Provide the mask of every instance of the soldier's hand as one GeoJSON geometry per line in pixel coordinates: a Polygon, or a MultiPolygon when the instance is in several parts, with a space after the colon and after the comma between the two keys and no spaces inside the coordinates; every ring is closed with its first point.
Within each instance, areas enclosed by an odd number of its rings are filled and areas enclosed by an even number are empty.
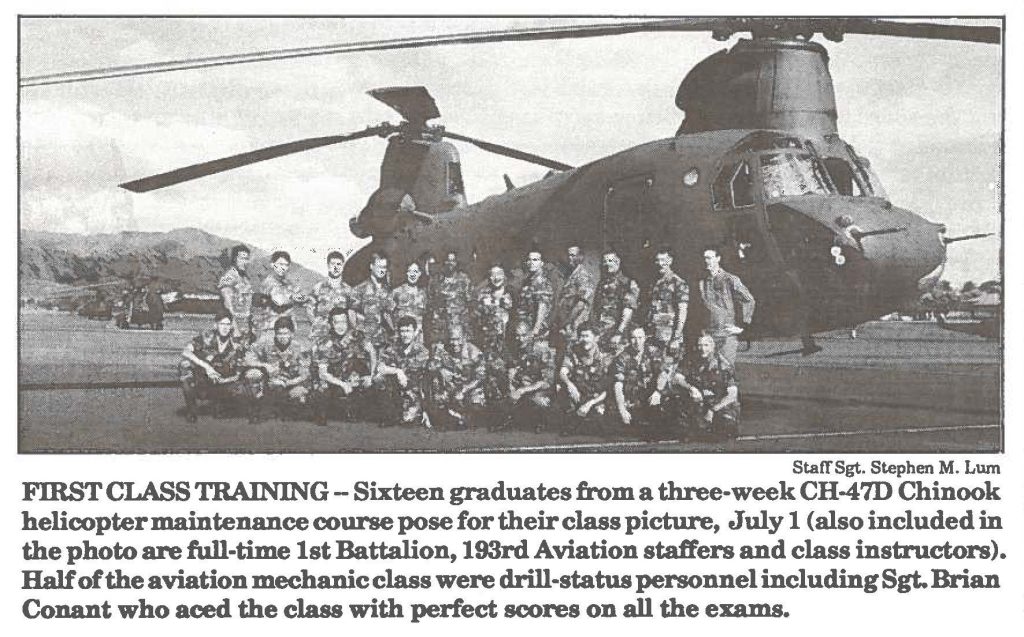
{"type": "Polygon", "coordinates": [[[631,414],[627,411],[620,412],[620,416],[622,420],[625,425],[630,425],[632,421],[631,414]]]}
{"type": "Polygon", "coordinates": [[[513,403],[518,402],[522,395],[519,389],[514,389],[510,391],[509,397],[513,403]]]}
{"type": "Polygon", "coordinates": [[[359,383],[361,387],[365,389],[371,387],[372,383],[372,377],[368,375],[361,379],[360,383],[359,383]]]}
{"type": "Polygon", "coordinates": [[[268,385],[273,388],[283,389],[287,387],[287,386],[284,380],[278,378],[274,378],[269,380],[268,385]]]}
{"type": "Polygon", "coordinates": [[[591,409],[591,406],[588,404],[584,404],[579,406],[576,412],[578,416],[583,417],[587,416],[591,409]]]}
{"type": "Polygon", "coordinates": [[[659,406],[662,401],[662,397],[661,392],[656,390],[651,395],[648,402],[649,406],[659,406]]]}
{"type": "Polygon", "coordinates": [[[691,398],[695,401],[699,402],[703,400],[701,393],[697,388],[691,387],[689,391],[691,398]]]}
{"type": "Polygon", "coordinates": [[[576,403],[580,402],[581,398],[580,393],[578,389],[572,386],[568,386],[567,391],[572,402],[576,403]]]}
{"type": "Polygon", "coordinates": [[[398,370],[395,376],[396,380],[398,384],[401,388],[405,388],[408,384],[408,378],[403,370],[398,370]]]}
{"type": "Polygon", "coordinates": [[[338,384],[339,388],[343,391],[346,396],[351,394],[353,391],[353,385],[343,381],[338,384]]]}
{"type": "Polygon", "coordinates": [[[715,416],[715,412],[709,409],[705,413],[704,417],[704,421],[710,425],[713,421],[715,416]]]}
{"type": "Polygon", "coordinates": [[[455,401],[460,403],[464,400],[465,396],[465,392],[460,390],[461,391],[457,392],[454,396],[455,401]]]}

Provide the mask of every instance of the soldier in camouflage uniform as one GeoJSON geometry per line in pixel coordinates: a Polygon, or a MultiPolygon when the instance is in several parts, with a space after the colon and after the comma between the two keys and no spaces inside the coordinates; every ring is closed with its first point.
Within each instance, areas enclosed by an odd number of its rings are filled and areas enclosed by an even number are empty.
{"type": "Polygon", "coordinates": [[[253,307],[253,286],[247,273],[247,267],[250,257],[249,247],[240,244],[233,247],[231,251],[231,265],[220,278],[218,286],[224,308],[232,317],[235,333],[241,339],[243,344],[247,345],[255,340],[252,311],[253,307]]]}
{"type": "Polygon", "coordinates": [[[485,394],[488,404],[496,405],[508,398],[507,375],[505,356],[506,352],[507,330],[513,305],[512,291],[507,283],[504,269],[496,264],[490,270],[488,280],[478,288],[474,310],[476,329],[476,342],[484,355],[487,372],[485,383],[485,394]]]}
{"type": "Polygon", "coordinates": [[[683,279],[672,271],[673,258],[667,250],[660,250],[655,256],[655,263],[658,270],[658,278],[652,285],[646,325],[648,334],[653,344],[664,352],[676,352],[683,350],[683,339],[689,299],[689,287],[683,279]]]}
{"type": "Polygon", "coordinates": [[[469,330],[469,312],[472,300],[472,287],[468,275],[458,269],[457,252],[448,252],[441,272],[436,276],[432,276],[428,287],[427,302],[430,319],[430,344],[442,343],[446,340],[451,326],[459,326],[465,330],[469,330]]]}
{"type": "Polygon", "coordinates": [[[717,353],[714,336],[704,333],[697,340],[697,357],[674,374],[670,381],[670,388],[679,393],[683,420],[689,431],[721,439],[736,438],[740,414],[739,395],[734,366],[723,356],[717,353]]]}
{"type": "Polygon", "coordinates": [[[399,320],[403,317],[411,317],[415,320],[418,336],[422,340],[422,330],[425,316],[427,301],[426,291],[419,284],[422,272],[418,263],[414,262],[408,265],[406,272],[406,281],[400,286],[395,288],[392,293],[393,311],[393,323],[397,329],[399,320]]]}
{"type": "Polygon", "coordinates": [[[508,395],[505,405],[507,414],[503,421],[504,425],[527,426],[538,432],[545,428],[548,413],[550,412],[555,384],[555,353],[547,341],[532,339],[530,327],[525,322],[516,325],[515,340],[515,347],[508,357],[507,369],[508,395]]]}
{"type": "Polygon", "coordinates": [[[327,336],[330,330],[329,321],[329,315],[336,307],[348,312],[353,292],[351,287],[343,281],[342,276],[344,261],[344,257],[340,252],[332,251],[327,255],[328,278],[315,284],[309,296],[309,312],[311,316],[311,341],[315,343],[327,336]]]}
{"type": "Polygon", "coordinates": [[[580,246],[569,246],[567,253],[570,272],[560,290],[554,310],[553,326],[557,333],[557,346],[562,352],[571,345],[581,325],[589,320],[590,312],[595,290],[595,282],[591,274],[584,266],[583,252],[580,246]]]}
{"type": "Polygon", "coordinates": [[[599,340],[606,351],[618,353],[622,339],[626,333],[639,302],[639,288],[635,281],[628,278],[620,271],[621,263],[619,255],[613,250],[609,250],[602,256],[602,275],[597,285],[591,310],[591,322],[598,331],[599,340]]]}
{"type": "Polygon", "coordinates": [[[648,345],[644,328],[637,326],[630,331],[630,344],[613,362],[611,368],[612,398],[609,402],[609,410],[620,424],[629,425],[637,423],[650,424],[654,421],[661,397],[658,391],[658,384],[662,369],[661,350],[656,346],[648,345]]]}
{"type": "Polygon", "coordinates": [[[449,328],[448,339],[443,343],[435,343],[432,347],[430,360],[428,364],[427,409],[431,421],[438,429],[453,426],[457,429],[466,429],[474,422],[486,403],[483,387],[486,371],[484,358],[479,349],[467,341],[462,326],[454,325],[449,328]]]}
{"type": "Polygon", "coordinates": [[[330,332],[319,340],[314,347],[313,360],[316,367],[314,420],[317,424],[326,425],[330,408],[341,404],[348,412],[357,396],[365,396],[370,388],[377,363],[376,352],[368,340],[358,331],[349,329],[347,311],[336,307],[329,315],[330,332]]]}
{"type": "Polygon", "coordinates": [[[418,324],[412,316],[406,315],[399,318],[397,322],[398,337],[381,353],[377,368],[375,382],[378,388],[382,404],[389,410],[385,422],[397,422],[404,425],[422,424],[430,428],[430,421],[426,418],[423,403],[423,383],[429,361],[429,355],[418,333],[418,324]]]}
{"type": "Polygon", "coordinates": [[[234,324],[230,313],[224,311],[216,314],[214,330],[201,332],[184,348],[179,366],[179,377],[186,406],[186,419],[190,422],[197,422],[197,399],[212,400],[216,415],[222,414],[226,402],[231,396],[241,374],[241,363],[244,347],[240,336],[234,334],[234,324]]]}
{"type": "Polygon", "coordinates": [[[559,374],[567,402],[567,410],[572,416],[572,430],[577,430],[582,427],[590,428],[603,422],[605,411],[604,404],[608,395],[608,357],[600,350],[596,328],[589,324],[584,324],[579,331],[576,344],[569,351],[565,357],[559,374]]]}
{"type": "Polygon", "coordinates": [[[294,339],[295,326],[293,320],[286,316],[276,320],[272,337],[262,339],[247,350],[243,364],[248,368],[244,376],[246,390],[249,400],[249,422],[259,422],[264,416],[264,404],[269,394],[280,415],[284,400],[291,403],[306,404],[309,394],[310,368],[310,355],[294,339]]]}
{"type": "Polygon", "coordinates": [[[530,327],[530,338],[546,340],[548,336],[554,292],[553,285],[544,270],[544,264],[541,253],[537,251],[530,251],[527,256],[525,263],[527,272],[527,278],[517,296],[515,306],[516,323],[524,323],[530,327]]]}
{"type": "Polygon", "coordinates": [[[271,259],[272,272],[262,282],[259,289],[265,303],[263,317],[258,326],[260,334],[256,334],[256,340],[260,339],[263,332],[269,333],[273,331],[278,319],[286,317],[291,318],[296,305],[305,304],[308,300],[306,295],[302,293],[298,285],[288,277],[291,261],[289,253],[284,251],[277,251],[272,254],[271,259]]]}
{"type": "Polygon", "coordinates": [[[393,300],[387,280],[388,268],[388,259],[380,254],[374,254],[371,258],[369,278],[354,288],[352,298],[352,308],[356,316],[356,329],[366,337],[377,350],[385,348],[393,330],[392,324],[393,300]]]}

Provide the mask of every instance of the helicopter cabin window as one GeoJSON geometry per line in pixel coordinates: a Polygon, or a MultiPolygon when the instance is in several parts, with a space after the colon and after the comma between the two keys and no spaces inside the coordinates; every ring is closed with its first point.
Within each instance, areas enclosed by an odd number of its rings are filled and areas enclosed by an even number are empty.
{"type": "Polygon", "coordinates": [[[863,196],[863,192],[861,188],[859,180],[855,176],[854,169],[845,159],[836,157],[823,158],[823,161],[833,184],[840,195],[851,196],[863,196]]]}
{"type": "Polygon", "coordinates": [[[464,189],[463,180],[461,172],[461,165],[457,162],[448,162],[448,174],[447,185],[448,195],[457,195],[464,194],[464,189]]]}
{"type": "Polygon", "coordinates": [[[833,187],[822,165],[810,155],[786,152],[761,155],[761,173],[766,199],[808,195],[825,195],[834,194],[833,187]]]}
{"type": "Polygon", "coordinates": [[[754,204],[754,188],[751,170],[747,161],[742,161],[725,166],[719,174],[713,185],[713,197],[715,210],[721,210],[748,207],[754,204]]]}

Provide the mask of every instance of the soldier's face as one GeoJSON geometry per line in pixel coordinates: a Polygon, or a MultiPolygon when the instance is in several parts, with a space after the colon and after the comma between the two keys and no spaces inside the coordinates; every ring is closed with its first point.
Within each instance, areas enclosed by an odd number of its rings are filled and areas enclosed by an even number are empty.
{"type": "Polygon", "coordinates": [[[579,336],[581,344],[587,349],[589,350],[597,345],[597,336],[595,332],[589,329],[587,329],[580,332],[579,336]]]}
{"type": "Polygon", "coordinates": [[[526,264],[527,270],[531,273],[536,273],[543,267],[542,255],[538,252],[532,252],[527,255],[526,264]]]}
{"type": "Polygon", "coordinates": [[[568,261],[570,265],[574,267],[579,265],[582,261],[582,250],[578,247],[570,247],[567,252],[568,261]]]}
{"type": "Polygon", "coordinates": [[[280,328],[275,330],[275,342],[282,347],[287,347],[291,343],[293,336],[293,331],[287,328],[280,328]]]}
{"type": "Polygon", "coordinates": [[[339,314],[332,317],[331,322],[331,328],[336,335],[343,336],[347,333],[348,325],[347,316],[344,314],[339,314]]]}
{"type": "Polygon", "coordinates": [[[250,259],[250,256],[248,252],[241,251],[236,254],[234,264],[238,270],[243,271],[246,269],[250,259]]]}
{"type": "Polygon", "coordinates": [[[717,270],[719,266],[721,258],[717,252],[713,250],[707,250],[702,254],[706,269],[710,272],[717,270]]]}
{"type": "Polygon", "coordinates": [[[646,339],[646,334],[643,329],[634,329],[630,334],[630,343],[634,350],[638,352],[643,351],[646,339]]]}
{"type": "Polygon", "coordinates": [[[698,352],[703,360],[708,360],[715,354],[715,343],[712,337],[703,337],[698,340],[697,345],[698,352]]]}
{"type": "Polygon", "coordinates": [[[287,273],[290,267],[290,262],[284,258],[280,258],[272,263],[272,267],[275,274],[279,277],[284,277],[287,273]]]}
{"type": "Polygon", "coordinates": [[[505,274],[503,269],[499,267],[495,267],[490,270],[489,279],[491,283],[495,287],[501,287],[505,282],[505,274]]]}
{"type": "Polygon", "coordinates": [[[662,253],[655,256],[655,263],[660,273],[665,274],[669,271],[672,265],[673,261],[670,255],[662,253]]]}
{"type": "Polygon", "coordinates": [[[225,338],[232,332],[233,328],[233,324],[231,319],[226,317],[217,322],[216,328],[217,332],[221,338],[225,338]]]}
{"type": "Polygon", "coordinates": [[[378,280],[382,280],[386,277],[387,271],[387,260],[377,259],[371,265],[370,270],[373,277],[378,280]]]}
{"type": "Polygon", "coordinates": [[[406,324],[401,326],[399,329],[399,337],[402,344],[407,345],[411,344],[415,336],[416,332],[415,326],[406,324]]]}
{"type": "Polygon", "coordinates": [[[521,347],[525,345],[528,341],[530,337],[530,329],[525,325],[521,328],[517,328],[515,334],[517,344],[521,347]]]}
{"type": "Polygon", "coordinates": [[[602,266],[606,273],[610,274],[614,274],[618,272],[620,267],[620,260],[617,254],[605,254],[602,260],[602,266]]]}
{"type": "Polygon", "coordinates": [[[331,278],[337,278],[341,276],[343,269],[344,262],[340,259],[334,258],[328,262],[328,273],[331,278]]]}
{"type": "Polygon", "coordinates": [[[461,351],[465,342],[465,338],[462,332],[454,331],[449,333],[448,344],[450,351],[455,352],[461,351]]]}
{"type": "Polygon", "coordinates": [[[407,281],[410,285],[416,285],[418,281],[421,276],[421,270],[417,264],[411,264],[407,269],[406,275],[407,281]]]}

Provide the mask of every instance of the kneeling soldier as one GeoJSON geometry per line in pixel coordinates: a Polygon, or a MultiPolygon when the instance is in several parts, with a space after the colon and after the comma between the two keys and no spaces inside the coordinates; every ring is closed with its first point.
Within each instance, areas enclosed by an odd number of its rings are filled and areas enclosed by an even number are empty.
{"type": "Polygon", "coordinates": [[[215,321],[215,329],[199,333],[184,349],[179,367],[179,376],[186,406],[186,418],[190,423],[197,420],[197,399],[212,400],[216,415],[221,414],[227,399],[231,397],[232,387],[240,378],[240,366],[243,350],[241,336],[236,335],[231,313],[225,311],[217,314],[215,321]]]}
{"type": "Polygon", "coordinates": [[[647,344],[646,332],[643,327],[637,326],[630,331],[629,345],[612,363],[612,387],[614,412],[619,423],[629,425],[642,421],[649,425],[653,419],[652,407],[656,407],[660,402],[660,395],[655,396],[662,365],[658,348],[647,344]]]}
{"type": "Polygon", "coordinates": [[[456,429],[467,429],[486,403],[483,388],[486,371],[484,358],[478,348],[466,340],[462,325],[452,325],[448,331],[448,337],[446,343],[436,343],[433,347],[428,367],[430,379],[427,391],[427,403],[428,415],[436,427],[443,428],[453,424],[456,429]]]}
{"type": "Polygon", "coordinates": [[[377,366],[375,380],[382,392],[385,405],[397,407],[386,419],[386,423],[396,421],[403,425],[422,424],[429,428],[430,424],[423,409],[422,381],[428,365],[429,355],[419,336],[419,323],[414,316],[401,316],[397,322],[398,338],[382,352],[377,366]]]}
{"type": "Polygon", "coordinates": [[[605,410],[603,405],[607,397],[608,380],[607,376],[608,366],[607,357],[600,351],[597,330],[591,325],[587,324],[580,328],[576,345],[567,353],[560,371],[560,380],[564,387],[568,403],[568,412],[574,415],[573,431],[578,430],[582,425],[596,424],[603,420],[605,410]]]}
{"type": "Polygon", "coordinates": [[[740,406],[734,368],[725,358],[717,353],[715,341],[711,335],[704,334],[697,341],[698,358],[695,363],[687,366],[673,378],[673,383],[684,392],[684,417],[688,420],[687,425],[691,428],[716,437],[735,438],[738,432],[740,406]]]}
{"type": "Polygon", "coordinates": [[[508,371],[508,382],[509,388],[507,406],[509,413],[505,423],[532,426],[537,433],[544,428],[547,415],[551,407],[551,396],[554,385],[555,352],[545,340],[532,338],[531,326],[525,322],[516,323],[515,340],[515,350],[509,358],[508,371]]]}
{"type": "Polygon", "coordinates": [[[277,407],[284,397],[291,403],[305,404],[309,395],[308,384],[310,373],[310,357],[293,338],[295,329],[294,323],[290,317],[285,316],[275,320],[273,338],[261,339],[248,350],[245,357],[245,386],[250,399],[249,412],[249,422],[257,422],[263,418],[263,405],[269,393],[277,407]]]}
{"type": "Polygon", "coordinates": [[[328,316],[329,334],[314,345],[313,358],[316,371],[314,417],[315,423],[326,426],[330,405],[342,402],[346,408],[352,407],[352,399],[359,394],[365,394],[371,385],[376,365],[376,353],[371,343],[361,332],[349,328],[347,310],[339,307],[332,310],[328,316]]]}

